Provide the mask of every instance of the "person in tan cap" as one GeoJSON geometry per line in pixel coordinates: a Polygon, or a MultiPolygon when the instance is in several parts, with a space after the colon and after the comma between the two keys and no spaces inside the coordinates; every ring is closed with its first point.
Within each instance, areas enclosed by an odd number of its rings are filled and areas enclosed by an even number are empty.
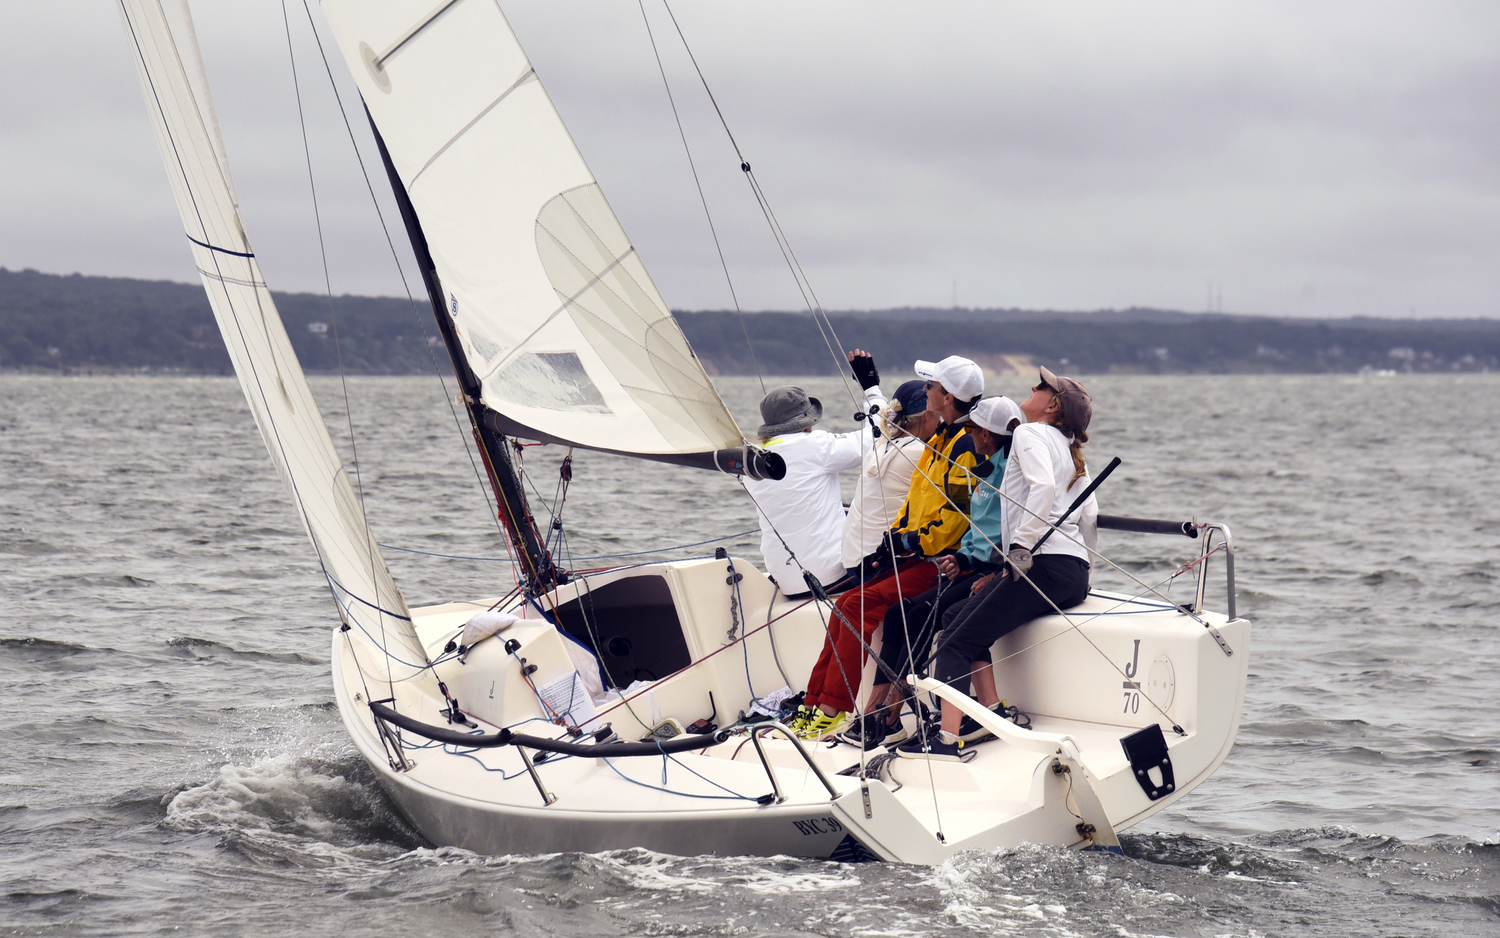
{"type": "MultiPolygon", "coordinates": [[[[1002,505],[1001,528],[1006,546],[1006,575],[979,593],[945,612],[933,676],[963,691],[968,686],[975,662],[1000,638],[1032,619],[1082,603],[1089,590],[1090,552],[1096,542],[1097,504],[1092,494],[1075,513],[1063,515],[1091,481],[1082,455],[1092,412],[1091,397],[1080,383],[1041,367],[1038,383],[1020,407],[1028,422],[1015,428],[1010,455],[1001,485],[1002,505]],[[1055,528],[1055,534],[1043,540],[1044,533],[1055,528]]],[[[897,749],[902,757],[960,761],[964,752],[961,710],[943,701],[941,730],[917,734],[897,749]]]]}

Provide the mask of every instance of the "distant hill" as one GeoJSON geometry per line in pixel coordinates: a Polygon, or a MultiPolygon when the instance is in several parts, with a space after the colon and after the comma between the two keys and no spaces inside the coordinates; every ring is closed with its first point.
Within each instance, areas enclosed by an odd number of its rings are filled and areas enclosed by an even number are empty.
{"type": "MultiPolygon", "coordinates": [[[[0,368],[62,371],[175,370],[204,374],[230,373],[231,365],[201,284],[71,275],[62,276],[0,268],[0,368]]],[[[394,374],[430,372],[432,366],[423,328],[431,335],[437,333],[425,295],[413,307],[406,299],[338,296],[331,303],[325,295],[272,293],[298,358],[307,372],[338,372],[340,349],[346,370],[353,373],[394,374]],[[336,350],[331,326],[337,322],[340,348],[336,350]]],[[[447,355],[435,349],[445,367],[447,355]]]]}
{"type": "MultiPolygon", "coordinates": [[[[1035,362],[1080,373],[1307,373],[1356,372],[1362,369],[1434,372],[1500,370],[1500,320],[1306,320],[1138,309],[1077,312],[998,310],[895,309],[864,312],[829,312],[829,322],[846,347],[862,347],[886,362],[963,354],[998,372],[1035,362]]],[[[832,374],[828,343],[809,314],[749,313],[745,319],[761,369],[774,374],[832,374]]],[[[677,313],[677,318],[694,349],[712,372],[751,375],[755,370],[738,315],[730,312],[677,313]]]]}
{"type": "MultiPolygon", "coordinates": [[[[1500,320],[1307,320],[1141,309],[1072,312],[995,309],[901,309],[831,312],[828,317],[844,346],[868,348],[883,363],[963,353],[998,372],[1042,363],[1080,373],[1354,372],[1364,369],[1434,372],[1500,370],[1500,320]]],[[[201,286],[171,282],[0,270],[0,369],[68,372],[132,370],[227,374],[231,366],[201,286]]],[[[340,350],[346,371],[365,374],[409,374],[430,372],[433,353],[446,370],[442,349],[428,347],[437,335],[426,299],[364,297],[274,293],[275,299],[303,368],[312,373],[337,372],[340,350]]],[[[711,374],[755,374],[743,331],[749,330],[760,371],[773,375],[833,374],[834,365],[826,340],[808,313],[764,312],[745,314],[745,327],[733,311],[677,312],[675,316],[711,374]]]]}

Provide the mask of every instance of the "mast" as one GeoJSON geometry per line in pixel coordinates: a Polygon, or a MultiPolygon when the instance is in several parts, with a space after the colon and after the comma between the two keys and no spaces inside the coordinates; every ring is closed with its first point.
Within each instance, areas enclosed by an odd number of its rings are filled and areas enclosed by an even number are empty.
{"type": "Polygon", "coordinates": [[[461,390],[461,398],[497,500],[497,511],[514,553],[523,563],[523,589],[529,595],[541,594],[559,582],[559,574],[540,536],[530,510],[508,440],[487,417],[480,382],[468,362],[449,318],[444,311],[444,293],[419,220],[378,128],[366,109],[366,113],[428,293],[433,313],[461,390]]]}

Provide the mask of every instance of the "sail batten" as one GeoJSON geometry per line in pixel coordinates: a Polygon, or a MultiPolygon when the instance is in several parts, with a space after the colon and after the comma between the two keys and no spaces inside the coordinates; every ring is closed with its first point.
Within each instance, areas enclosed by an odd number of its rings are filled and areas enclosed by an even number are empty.
{"type": "Polygon", "coordinates": [[[407,607],[384,561],[286,333],[238,215],[226,158],[216,150],[210,128],[215,123],[210,102],[196,97],[178,48],[187,48],[196,60],[196,41],[189,22],[173,30],[158,0],[120,0],[120,9],[131,43],[148,109],[194,259],[242,389],[264,443],[295,505],[351,638],[361,644],[360,666],[377,679],[408,679],[427,665],[425,652],[412,627],[407,607]]]}
{"type": "Polygon", "coordinates": [[[323,0],[322,8],[422,230],[442,295],[434,297],[488,409],[547,438],[598,450],[647,455],[704,454],[746,442],[684,336],[572,139],[497,3],[452,3],[435,12],[430,0],[323,0]],[[379,57],[369,50],[393,48],[400,51],[379,57]]]}

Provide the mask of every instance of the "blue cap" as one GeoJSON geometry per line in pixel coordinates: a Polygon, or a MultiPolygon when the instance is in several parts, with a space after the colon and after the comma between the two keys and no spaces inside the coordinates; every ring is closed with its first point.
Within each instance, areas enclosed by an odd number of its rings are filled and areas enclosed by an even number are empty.
{"type": "Polygon", "coordinates": [[[900,403],[900,416],[907,417],[926,411],[927,397],[924,380],[909,380],[898,387],[894,395],[893,400],[900,403]]]}

